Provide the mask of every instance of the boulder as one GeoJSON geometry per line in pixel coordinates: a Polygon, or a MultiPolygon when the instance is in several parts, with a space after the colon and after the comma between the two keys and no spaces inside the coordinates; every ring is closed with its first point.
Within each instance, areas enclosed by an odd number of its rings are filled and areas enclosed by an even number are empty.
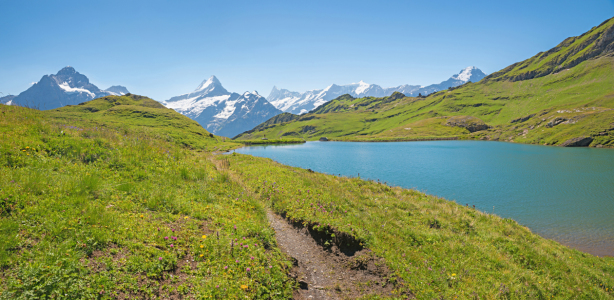
{"type": "Polygon", "coordinates": [[[593,138],[589,137],[578,137],[567,140],[560,145],[560,146],[565,147],[586,147],[590,145],[590,144],[593,140],[593,138]]]}
{"type": "Polygon", "coordinates": [[[561,117],[557,117],[551,121],[545,125],[547,126],[545,127],[551,128],[564,122],[568,120],[566,119],[561,117]]]}
{"type": "Polygon", "coordinates": [[[489,129],[490,127],[480,119],[475,117],[469,116],[456,116],[450,118],[446,121],[445,125],[450,126],[461,127],[465,128],[472,133],[478,131],[489,129]]]}
{"type": "Polygon", "coordinates": [[[517,122],[521,123],[526,121],[535,116],[535,114],[533,114],[523,117],[511,120],[510,123],[517,123],[517,122]]]}
{"type": "Polygon", "coordinates": [[[318,140],[321,141],[329,141],[326,137],[322,137],[318,140]]]}

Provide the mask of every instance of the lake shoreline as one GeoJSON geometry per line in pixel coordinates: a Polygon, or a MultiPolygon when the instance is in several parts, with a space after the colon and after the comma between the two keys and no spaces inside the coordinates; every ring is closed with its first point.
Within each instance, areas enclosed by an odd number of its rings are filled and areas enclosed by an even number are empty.
{"type": "MultiPolygon", "coordinates": [[[[517,194],[513,189],[507,193],[503,189],[500,195],[511,194],[502,198],[513,198],[522,195],[522,201],[511,200],[494,203],[497,208],[497,214],[503,218],[510,218],[527,227],[537,234],[545,238],[554,240],[560,243],[590,254],[598,256],[614,256],[614,251],[610,244],[614,245],[614,241],[612,236],[606,236],[604,241],[600,241],[598,235],[591,245],[583,244],[586,240],[583,236],[586,233],[591,234],[592,222],[582,221],[585,219],[575,217],[579,221],[562,221],[568,217],[557,216],[560,214],[567,214],[573,210],[582,211],[581,205],[579,208],[572,208],[568,202],[557,204],[562,209],[548,212],[538,204],[550,198],[542,192],[534,195],[530,192],[517,194]],[[544,211],[544,214],[550,215],[553,219],[549,222],[534,221],[540,217],[529,217],[536,213],[528,212],[521,212],[528,210],[544,211]],[[557,231],[568,232],[567,236],[563,236],[557,231]],[[581,224],[590,224],[588,225],[580,225],[574,226],[574,224],[581,224]],[[594,246],[602,242],[603,246],[594,246]],[[503,207],[503,212],[499,209],[503,207]],[[551,221],[553,220],[562,220],[560,221],[551,221]],[[531,202],[534,204],[526,204],[531,202]],[[525,207],[522,205],[530,205],[525,207]],[[582,226],[590,226],[585,228],[582,226]],[[540,201],[535,200],[540,198],[540,201]]],[[[445,177],[433,177],[435,181],[440,181],[449,182],[449,184],[439,184],[442,185],[447,185],[447,191],[443,192],[420,184],[402,184],[388,177],[376,175],[378,174],[394,172],[385,162],[374,165],[375,174],[362,171],[358,171],[359,167],[352,171],[330,170],[321,168],[321,165],[327,165],[326,161],[321,163],[319,168],[317,163],[304,165],[290,162],[285,159],[269,156],[265,156],[273,159],[282,164],[299,168],[313,170],[319,173],[336,175],[341,174],[340,177],[355,177],[359,175],[361,179],[377,181],[377,178],[381,179],[381,183],[392,187],[396,186],[423,192],[435,196],[463,205],[465,203],[476,204],[476,209],[486,213],[490,213],[493,204],[488,204],[488,198],[497,199],[501,196],[496,192],[485,190],[479,190],[484,187],[467,188],[468,184],[464,187],[455,187],[455,184],[460,186],[464,185],[456,182],[459,179],[447,179],[445,177]],[[468,195],[462,196],[467,189],[471,190],[468,195]],[[489,196],[480,196],[481,192],[486,192],[489,196]],[[379,170],[377,169],[386,169],[385,171],[379,170]]],[[[585,151],[589,149],[588,147],[578,148],[550,147],[533,147],[527,148],[527,146],[544,146],[535,144],[525,144],[509,142],[499,143],[481,143],[491,141],[469,140],[445,140],[441,141],[423,141],[425,144],[419,144],[409,143],[417,147],[421,147],[427,144],[433,146],[450,147],[443,143],[457,143],[461,141],[471,141],[472,143],[464,144],[457,144],[464,148],[476,149],[488,144],[488,148],[497,148],[520,147],[530,155],[536,156],[532,152],[546,152],[547,157],[551,151],[556,151],[562,155],[570,155],[578,150],[585,151]],[[479,143],[483,145],[477,145],[473,143],[479,143]],[[557,150],[559,149],[563,152],[557,150]]],[[[290,148],[281,147],[265,147],[271,145],[263,145],[262,149],[270,149],[265,151],[276,149],[281,151],[286,155],[296,152],[299,157],[301,152],[300,145],[294,145],[290,148]]],[[[338,143],[329,143],[322,142],[313,144],[314,140],[302,145],[309,148],[308,152],[312,152],[323,146],[328,148],[338,143]]],[[[232,152],[262,156],[258,153],[254,153],[254,149],[261,147],[252,146],[254,147],[243,147],[236,149],[232,152]]],[[[373,145],[373,147],[385,147],[382,145],[393,145],[384,141],[380,146],[375,142],[370,142],[362,141],[353,143],[362,144],[359,148],[366,147],[372,147],[367,145],[373,145]]],[[[543,183],[534,183],[530,190],[539,190],[544,189],[547,184],[543,183]]],[[[570,201],[574,199],[585,199],[590,203],[589,199],[592,200],[590,196],[578,195],[564,201],[570,201]]],[[[346,150],[352,148],[351,143],[339,143],[346,150]]],[[[606,155],[612,152],[608,152],[589,150],[593,153],[606,155]]],[[[324,157],[331,154],[316,154],[316,156],[324,157]]],[[[385,155],[376,151],[379,159],[385,155]]],[[[352,156],[351,151],[342,155],[346,156],[352,156]]],[[[496,172],[486,177],[497,177],[496,172]]],[[[402,147],[402,142],[394,146],[397,147],[402,147]]],[[[541,157],[532,159],[542,160],[541,155],[536,155],[541,157]]],[[[557,203],[556,200],[547,200],[555,203],[557,203]]],[[[354,165],[357,163],[345,163],[350,165],[354,165]]],[[[599,195],[592,198],[600,199],[599,195]]],[[[556,199],[558,195],[551,197],[556,199]]],[[[405,169],[415,169],[413,167],[405,169]]],[[[477,154],[468,154],[474,156],[477,154]]],[[[400,162],[396,162],[392,164],[397,164],[400,162]]],[[[487,152],[490,150],[482,150],[487,152]]],[[[597,207],[597,215],[599,210],[597,207]]],[[[607,225],[607,228],[612,225],[607,225]]]]}

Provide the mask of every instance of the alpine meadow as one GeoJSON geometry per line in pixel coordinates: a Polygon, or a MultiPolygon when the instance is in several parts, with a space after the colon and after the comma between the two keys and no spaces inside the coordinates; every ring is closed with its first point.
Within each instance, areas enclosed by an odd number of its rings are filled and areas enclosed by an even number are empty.
{"type": "MultiPolygon", "coordinates": [[[[22,94],[0,97],[0,299],[528,299],[614,299],[614,257],[587,253],[535,233],[526,223],[485,211],[406,186],[395,186],[360,175],[327,174],[315,167],[299,168],[266,158],[233,152],[245,146],[276,145],[285,149],[319,143],[358,144],[353,142],[409,142],[451,140],[483,140],[487,143],[509,142],[547,146],[604,148],[587,151],[614,151],[614,48],[614,17],[580,35],[567,38],[551,49],[487,75],[472,66],[440,84],[384,87],[360,83],[299,92],[273,88],[274,102],[255,92],[229,93],[213,75],[194,91],[162,101],[131,93],[121,85],[102,90],[70,66],[29,85],[22,94]]],[[[228,50],[245,46],[249,41],[223,36],[224,47],[207,43],[207,51],[221,47],[237,60],[248,54],[250,60],[278,46],[300,58],[299,45],[266,41],[266,47],[228,50]]],[[[163,67],[144,52],[159,51],[135,38],[135,43],[96,44],[109,52],[120,46],[132,60],[163,67]]],[[[216,25],[225,34],[239,27],[249,33],[251,25],[237,20],[246,14],[243,10],[216,25]]],[[[267,75],[248,73],[237,63],[223,67],[256,82],[267,75]]],[[[142,75],[147,81],[163,73],[177,76],[190,68],[173,67],[142,75]]],[[[170,82],[163,100],[194,84],[170,82]]],[[[183,48],[197,47],[193,32],[182,32],[173,26],[172,35],[191,35],[183,48]]],[[[283,36],[285,23],[277,24],[271,13],[261,17],[283,36]]],[[[164,50],[164,56],[188,56],[189,50],[164,50]]],[[[333,48],[335,39],[328,36],[319,42],[326,51],[333,48]]],[[[582,186],[587,189],[612,190],[612,186],[582,186]]],[[[287,24],[304,22],[297,13],[287,24]]],[[[166,12],[155,16],[166,26],[166,12]]],[[[225,56],[209,56],[205,59],[223,61],[225,56]]],[[[109,24],[121,20],[109,15],[109,24]]],[[[97,82],[111,81],[96,75],[97,82]]],[[[210,32],[206,39],[220,39],[210,32]]],[[[303,38],[311,42],[319,40],[311,36],[303,38]]]]}

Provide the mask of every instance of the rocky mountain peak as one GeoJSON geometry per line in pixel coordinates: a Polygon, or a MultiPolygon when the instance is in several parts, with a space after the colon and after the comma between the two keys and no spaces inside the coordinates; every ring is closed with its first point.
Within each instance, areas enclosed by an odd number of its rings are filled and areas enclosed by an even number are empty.
{"type": "Polygon", "coordinates": [[[211,77],[204,81],[199,85],[195,91],[195,92],[199,91],[208,90],[210,91],[217,87],[223,88],[221,83],[213,74],[211,77]]]}
{"type": "Polygon", "coordinates": [[[86,76],[76,71],[73,67],[68,66],[58,71],[55,75],[44,75],[38,83],[34,84],[14,98],[12,103],[19,105],[28,105],[42,109],[52,109],[68,105],[74,105],[97,98],[115,94],[111,92],[100,90],[96,85],[92,84],[86,76]]]}
{"type": "Polygon", "coordinates": [[[73,67],[69,66],[63,68],[55,75],[58,76],[68,76],[76,74],[78,74],[78,73],[73,67]]]}

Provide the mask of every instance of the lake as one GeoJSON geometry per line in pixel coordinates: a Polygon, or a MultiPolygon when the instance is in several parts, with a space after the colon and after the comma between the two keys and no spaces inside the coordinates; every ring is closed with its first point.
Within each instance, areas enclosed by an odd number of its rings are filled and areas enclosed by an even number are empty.
{"type": "Polygon", "coordinates": [[[482,211],[513,219],[544,237],[556,240],[561,243],[592,254],[614,256],[614,150],[608,149],[552,147],[499,142],[477,141],[427,141],[421,142],[368,143],[352,142],[308,142],[304,144],[257,146],[240,148],[235,152],[270,158],[284,164],[330,174],[363,178],[383,181],[390,185],[411,188],[451,200],[463,205],[474,205],[482,211]]]}

